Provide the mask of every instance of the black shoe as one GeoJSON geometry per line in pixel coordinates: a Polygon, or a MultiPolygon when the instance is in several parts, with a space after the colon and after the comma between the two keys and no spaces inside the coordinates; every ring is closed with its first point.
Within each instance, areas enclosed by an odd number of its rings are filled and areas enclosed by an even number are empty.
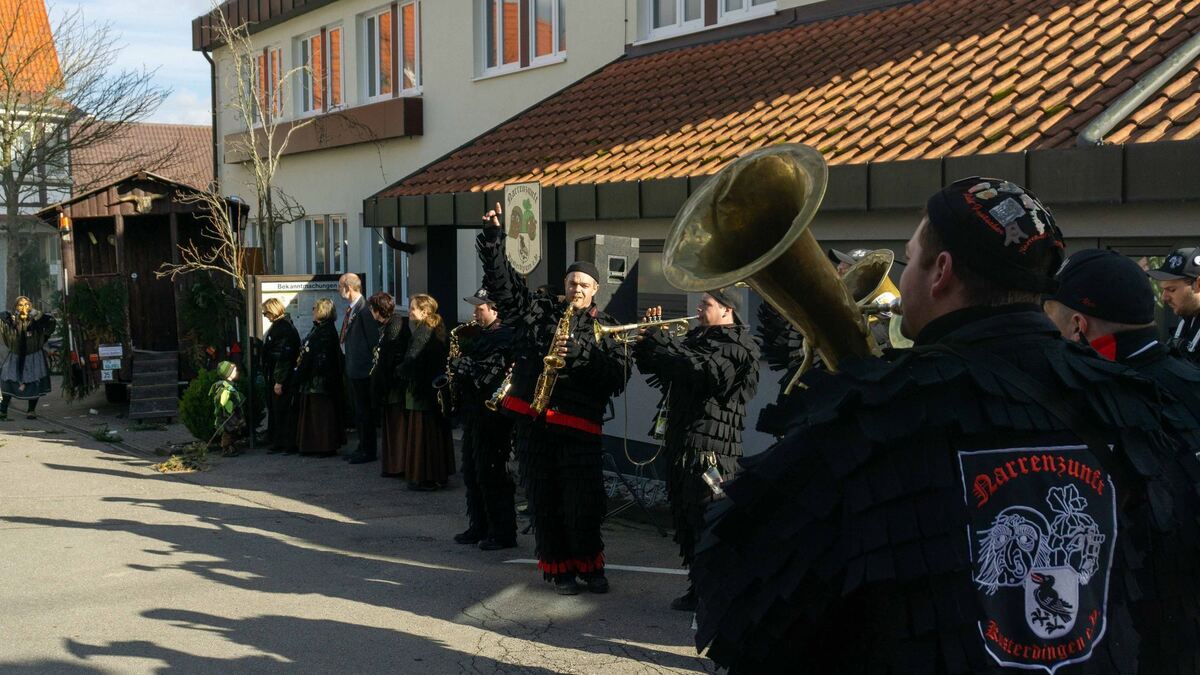
{"type": "Polygon", "coordinates": [[[553,582],[556,590],[559,595],[579,595],[580,588],[573,574],[563,574],[555,576],[553,582]]]}
{"type": "Polygon", "coordinates": [[[609,584],[603,572],[597,572],[584,575],[581,575],[589,592],[600,594],[609,592],[609,584]]]}
{"type": "Polygon", "coordinates": [[[489,537],[479,542],[478,547],[484,551],[492,551],[513,548],[517,547],[517,543],[515,539],[507,540],[499,540],[489,537]]]}
{"type": "Polygon", "coordinates": [[[25,416],[27,420],[34,420],[38,419],[38,415],[35,413],[29,413],[25,416]]]}
{"type": "Polygon", "coordinates": [[[454,541],[459,544],[474,545],[480,543],[484,536],[469,529],[454,536],[454,541]]]}
{"type": "Polygon", "coordinates": [[[363,464],[373,462],[378,459],[375,455],[355,454],[347,457],[347,462],[352,465],[363,464]]]}
{"type": "Polygon", "coordinates": [[[672,610],[691,612],[696,611],[698,599],[694,589],[690,587],[687,592],[671,601],[670,606],[672,610]]]}
{"type": "Polygon", "coordinates": [[[280,454],[283,452],[281,449],[275,448],[269,448],[266,452],[266,454],[280,454]]]}

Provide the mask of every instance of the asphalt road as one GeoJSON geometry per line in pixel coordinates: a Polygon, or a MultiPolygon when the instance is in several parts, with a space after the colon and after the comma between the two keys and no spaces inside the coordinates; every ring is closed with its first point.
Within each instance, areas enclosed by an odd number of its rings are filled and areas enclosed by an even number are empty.
{"type": "Polygon", "coordinates": [[[452,543],[450,536],[464,527],[462,488],[435,493],[408,492],[396,481],[377,477],[378,464],[351,467],[338,460],[256,455],[220,460],[209,472],[167,477],[148,469],[151,461],[46,422],[19,419],[0,426],[0,673],[456,673],[460,672],[601,673],[711,672],[712,664],[695,655],[689,616],[666,608],[686,579],[669,571],[678,563],[672,542],[639,525],[614,520],[604,527],[609,565],[661,568],[662,572],[610,570],[611,594],[559,597],[529,562],[507,562],[532,558],[532,536],[521,536],[519,549],[487,553],[452,543]]]}

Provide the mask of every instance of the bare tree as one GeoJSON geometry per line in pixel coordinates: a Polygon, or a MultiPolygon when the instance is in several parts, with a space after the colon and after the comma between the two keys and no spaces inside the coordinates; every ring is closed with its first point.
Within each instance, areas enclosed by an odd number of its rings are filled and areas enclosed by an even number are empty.
{"type": "Polygon", "coordinates": [[[17,0],[16,13],[35,20],[13,21],[0,28],[0,186],[5,204],[5,220],[0,231],[8,237],[7,275],[9,302],[22,291],[20,280],[26,266],[43,264],[36,246],[38,221],[23,213],[56,197],[66,197],[73,188],[84,190],[115,178],[105,167],[115,171],[134,166],[153,172],[170,160],[174,152],[171,148],[145,148],[119,142],[134,124],[154,114],[170,91],[154,85],[154,70],[113,70],[120,48],[117,35],[110,25],[87,22],[80,11],[66,11],[59,16],[51,30],[30,30],[30,24],[41,24],[46,15],[42,0],[17,0]],[[104,144],[113,146],[103,166],[88,167],[89,185],[72,185],[72,160],[76,151],[104,144]]]}
{"type": "Polygon", "coordinates": [[[204,222],[201,242],[191,241],[179,244],[180,263],[163,263],[155,273],[156,278],[168,278],[174,281],[179,276],[195,272],[214,273],[228,277],[239,291],[245,291],[245,262],[240,243],[239,233],[242,207],[210,191],[179,194],[176,198],[178,202],[197,206],[200,219],[204,222]]]}
{"type": "Polygon", "coordinates": [[[314,122],[311,118],[283,122],[283,112],[290,83],[300,74],[308,75],[312,71],[306,66],[300,66],[284,71],[283,66],[251,42],[248,23],[232,27],[214,1],[212,14],[217,20],[214,24],[214,42],[228,48],[230,62],[227,80],[228,107],[247,130],[229,142],[228,152],[246,158],[246,165],[255,195],[255,224],[264,253],[264,263],[269,274],[273,271],[272,253],[281,227],[302,217],[306,214],[298,203],[273,185],[275,177],[286,149],[294,133],[314,122]],[[276,199],[284,199],[284,204],[276,204],[276,199]]]}

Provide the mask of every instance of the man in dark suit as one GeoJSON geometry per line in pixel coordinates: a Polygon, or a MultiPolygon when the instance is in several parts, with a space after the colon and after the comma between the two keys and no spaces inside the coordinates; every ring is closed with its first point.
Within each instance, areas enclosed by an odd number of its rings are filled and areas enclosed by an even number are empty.
{"type": "Polygon", "coordinates": [[[344,456],[349,463],[357,464],[375,461],[377,457],[376,449],[375,418],[371,397],[370,374],[374,350],[379,340],[379,330],[369,311],[361,291],[361,279],[354,273],[345,273],[339,280],[339,294],[350,303],[343,317],[340,332],[340,338],[345,356],[345,369],[353,400],[359,441],[356,450],[344,456]]]}

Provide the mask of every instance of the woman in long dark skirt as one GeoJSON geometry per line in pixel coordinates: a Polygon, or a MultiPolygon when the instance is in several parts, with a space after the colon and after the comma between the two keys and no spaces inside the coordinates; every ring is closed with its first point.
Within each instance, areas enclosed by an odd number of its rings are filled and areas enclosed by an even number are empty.
{"type": "Polygon", "coordinates": [[[31,301],[26,296],[19,296],[15,304],[15,312],[0,312],[0,332],[9,354],[0,367],[0,421],[7,420],[7,413],[12,397],[28,401],[26,418],[35,419],[38,400],[51,391],[48,359],[44,347],[53,335],[55,326],[54,318],[33,308],[31,301]]]}
{"type": "Polygon", "coordinates": [[[425,293],[410,297],[409,321],[412,334],[398,373],[406,384],[404,428],[404,470],[410,489],[433,490],[442,487],[455,471],[454,448],[449,421],[444,418],[438,408],[433,380],[444,371],[448,353],[447,334],[442,318],[437,314],[438,305],[435,299],[425,293]]]}
{"type": "Polygon", "coordinates": [[[334,326],[334,306],[331,300],[323,298],[316,302],[313,311],[314,324],[303,344],[296,368],[295,378],[299,400],[298,449],[301,455],[333,456],[345,443],[343,364],[338,334],[334,326]]]}
{"type": "Polygon", "coordinates": [[[394,300],[386,292],[377,292],[367,302],[376,321],[381,324],[380,339],[376,349],[371,374],[372,397],[382,421],[381,475],[402,477],[404,473],[403,440],[406,393],[405,383],[398,375],[398,370],[404,358],[409,338],[407,319],[395,312],[394,300]]]}
{"type": "Polygon", "coordinates": [[[263,315],[272,322],[264,337],[263,356],[263,367],[266,376],[268,407],[268,454],[280,453],[293,454],[297,453],[297,416],[295,395],[294,371],[300,348],[300,337],[281,301],[275,298],[270,298],[263,303],[263,315]]]}

